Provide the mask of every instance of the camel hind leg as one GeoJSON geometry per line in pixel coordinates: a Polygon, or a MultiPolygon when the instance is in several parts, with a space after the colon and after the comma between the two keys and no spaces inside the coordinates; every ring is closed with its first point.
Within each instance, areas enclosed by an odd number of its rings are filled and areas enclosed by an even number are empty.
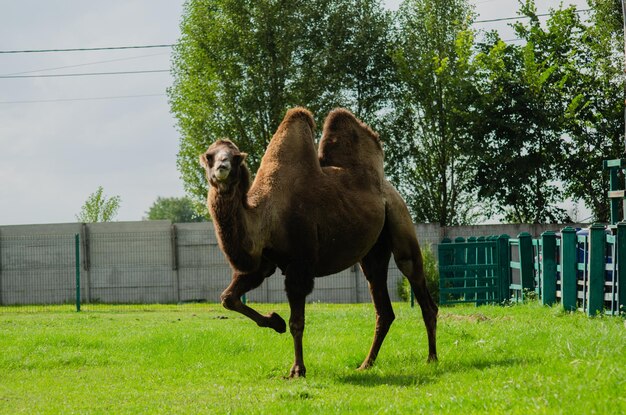
{"type": "Polygon", "coordinates": [[[391,255],[391,251],[383,230],[383,233],[377,242],[367,255],[361,260],[361,267],[368,281],[370,293],[376,310],[376,324],[374,338],[369,352],[359,369],[365,369],[370,367],[374,364],[383,342],[395,317],[392,306],[387,286],[388,266],[391,255]]]}
{"type": "Polygon", "coordinates": [[[436,340],[436,332],[438,308],[427,287],[420,247],[415,232],[414,226],[407,208],[401,197],[393,187],[388,182],[384,190],[387,201],[386,224],[388,228],[391,248],[397,266],[409,282],[421,309],[427,332],[429,350],[428,361],[437,361],[436,340]]]}
{"type": "Polygon", "coordinates": [[[428,344],[429,348],[428,361],[437,361],[436,342],[436,331],[438,308],[427,287],[419,245],[416,242],[411,249],[394,249],[394,259],[399,269],[408,279],[411,287],[421,309],[428,336],[428,344]]]}

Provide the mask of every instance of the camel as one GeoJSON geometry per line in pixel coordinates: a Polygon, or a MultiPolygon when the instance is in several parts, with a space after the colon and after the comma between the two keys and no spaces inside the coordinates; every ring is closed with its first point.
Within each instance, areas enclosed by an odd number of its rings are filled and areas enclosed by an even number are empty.
{"type": "Polygon", "coordinates": [[[375,333],[371,347],[359,370],[373,366],[386,335],[395,317],[387,288],[388,263],[392,254],[399,269],[408,279],[421,308],[428,338],[428,361],[436,361],[436,326],[438,309],[426,286],[420,249],[406,204],[393,186],[384,178],[382,145],[377,134],[345,109],[335,109],[326,117],[318,152],[315,147],[314,136],[315,125],[311,112],[299,107],[288,111],[268,146],[252,185],[244,154],[229,139],[215,141],[200,158],[209,183],[207,204],[213,219],[218,242],[233,271],[232,281],[221,295],[222,304],[227,309],[241,313],[256,322],[258,326],[271,328],[280,333],[287,332],[285,320],[274,312],[264,316],[240,300],[243,294],[257,287],[279,267],[285,277],[285,288],[290,308],[289,328],[294,342],[295,359],[289,373],[289,378],[306,376],[302,343],[305,324],[305,303],[307,295],[313,290],[315,278],[335,274],[359,262],[367,281],[376,312],[375,333]]]}

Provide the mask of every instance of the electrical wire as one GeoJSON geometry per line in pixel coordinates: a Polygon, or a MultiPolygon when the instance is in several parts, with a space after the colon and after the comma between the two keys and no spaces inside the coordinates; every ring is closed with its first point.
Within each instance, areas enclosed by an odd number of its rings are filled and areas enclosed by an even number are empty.
{"type": "Polygon", "coordinates": [[[32,53],[43,53],[66,52],[98,51],[111,50],[141,49],[152,48],[170,48],[176,45],[174,44],[157,44],[153,45],[145,45],[123,46],[102,47],[86,48],[77,48],[55,49],[45,49],[23,50],[0,50],[0,54],[9,54],[32,53]]]}
{"type": "Polygon", "coordinates": [[[4,101],[0,101],[0,104],[20,104],[43,103],[73,102],[78,101],[87,101],[108,100],[119,99],[142,98],[149,97],[166,96],[162,93],[157,94],[143,94],[135,95],[113,96],[97,97],[75,98],[48,99],[36,100],[26,100],[4,101]]]}
{"type": "MultiPolygon", "coordinates": [[[[485,23],[496,22],[505,21],[518,20],[531,18],[528,16],[518,16],[516,17],[511,17],[501,18],[491,19],[479,20],[472,22],[475,23],[485,23]]],[[[578,9],[580,10],[575,10],[576,13],[580,13],[587,12],[591,11],[593,9],[578,9]]],[[[543,13],[541,14],[537,14],[534,16],[541,17],[549,16],[552,14],[550,13],[543,13]]]]}
{"type": "Polygon", "coordinates": [[[89,62],[81,64],[70,65],[48,68],[39,69],[13,73],[8,73],[0,75],[1,76],[19,75],[56,70],[87,66],[96,65],[98,64],[115,62],[133,60],[157,56],[163,56],[169,53],[156,53],[158,54],[153,54],[122,58],[113,59],[89,62]]]}
{"type": "Polygon", "coordinates": [[[111,75],[123,75],[136,74],[159,73],[165,73],[171,71],[168,69],[159,69],[155,70],[149,70],[129,71],[107,72],[76,73],[60,74],[51,74],[29,75],[1,75],[0,79],[13,79],[36,78],[44,78],[67,77],[94,76],[111,75]]]}

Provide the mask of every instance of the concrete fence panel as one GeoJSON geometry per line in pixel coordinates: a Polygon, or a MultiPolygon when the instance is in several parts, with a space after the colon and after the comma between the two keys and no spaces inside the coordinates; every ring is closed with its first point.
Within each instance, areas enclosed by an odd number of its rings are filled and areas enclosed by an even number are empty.
{"type": "MultiPolygon", "coordinates": [[[[156,303],[219,302],[221,293],[231,281],[232,272],[217,243],[212,223],[172,223],[168,221],[143,221],[84,224],[79,223],[61,224],[0,226],[0,305],[74,303],[76,294],[75,275],[75,248],[74,235],[80,235],[81,299],[87,303],[156,303]]],[[[307,301],[346,303],[371,301],[367,281],[358,265],[331,276],[316,279],[315,288],[307,301]]],[[[563,225],[500,225],[449,227],[442,228],[437,224],[417,224],[416,231],[423,249],[430,247],[434,250],[442,237],[500,234],[516,235],[524,230],[536,236],[544,230],[559,230],[563,225]]],[[[286,302],[283,277],[278,269],[275,274],[246,296],[253,302],[286,302]]],[[[392,259],[389,266],[388,289],[393,302],[400,300],[397,288],[403,277],[392,259]]]]}
{"type": "Polygon", "coordinates": [[[80,224],[57,224],[47,225],[4,226],[0,230],[0,304],[10,305],[27,304],[54,304],[72,302],[75,297],[75,280],[73,276],[75,267],[75,253],[74,234],[80,231],[80,224]]]}

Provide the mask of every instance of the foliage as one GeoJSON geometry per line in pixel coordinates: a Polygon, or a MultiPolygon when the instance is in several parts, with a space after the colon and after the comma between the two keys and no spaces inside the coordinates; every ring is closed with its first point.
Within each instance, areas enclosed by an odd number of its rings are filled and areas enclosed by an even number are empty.
{"type": "Polygon", "coordinates": [[[387,131],[389,138],[386,144],[392,162],[386,164],[389,176],[406,200],[415,222],[437,222],[443,226],[472,223],[475,219],[477,203],[468,181],[470,176],[463,151],[467,136],[462,115],[473,98],[473,90],[471,57],[474,35],[470,27],[473,19],[472,8],[467,0],[408,0],[403,2],[396,16],[398,29],[394,44],[393,60],[397,68],[398,86],[394,94],[393,109],[389,114],[387,131]]]}
{"type": "MultiPolygon", "coordinates": [[[[396,317],[374,368],[364,371],[354,370],[365,356],[371,341],[374,316],[371,304],[341,305],[307,304],[307,325],[304,338],[308,371],[306,379],[285,380],[294,349],[289,334],[278,335],[214,304],[188,311],[167,307],[145,312],[137,305],[136,311],[63,313],[0,313],[0,373],[0,413],[213,413],[256,414],[285,413],[314,414],[430,413],[445,414],[472,413],[624,413],[626,409],[624,390],[626,375],[626,332],[622,318],[588,318],[582,313],[569,314],[534,303],[506,308],[495,306],[441,308],[438,328],[439,364],[426,364],[426,338],[419,311],[403,303],[395,304],[396,317]]],[[[257,305],[261,312],[289,313],[287,304],[257,305]]]]}
{"type": "Polygon", "coordinates": [[[156,200],[146,213],[148,220],[169,220],[175,223],[200,222],[206,221],[206,216],[197,214],[197,208],[192,200],[186,197],[178,198],[174,197],[168,198],[158,197],[156,200]]]}
{"type": "Polygon", "coordinates": [[[99,186],[97,190],[90,195],[82,207],[80,213],[75,216],[78,222],[90,223],[101,222],[108,222],[114,219],[120,207],[121,201],[121,197],[116,195],[114,196],[108,197],[103,194],[103,187],[99,186]]]}
{"type": "Polygon", "coordinates": [[[379,0],[296,0],[288,2],[269,0],[191,0],[186,2],[181,24],[181,37],[174,49],[172,72],[175,80],[168,92],[172,112],[176,116],[181,137],[177,163],[187,191],[194,199],[201,200],[206,196],[206,180],[197,162],[198,157],[216,138],[229,137],[248,155],[247,161],[253,173],[257,169],[266,146],[288,108],[299,105],[309,107],[321,121],[328,111],[337,106],[346,106],[370,122],[377,110],[384,106],[386,79],[391,62],[385,48],[389,32],[390,16],[381,8],[379,0]]]}
{"type": "MultiPolygon", "coordinates": [[[[431,295],[437,304],[439,301],[439,279],[438,264],[432,245],[422,247],[422,256],[427,287],[431,295]]],[[[408,279],[404,278],[398,282],[398,293],[401,299],[405,301],[409,301],[411,293],[411,288],[408,279]]]]}
{"type": "Polygon", "coordinates": [[[415,222],[437,222],[443,226],[472,223],[495,214],[510,222],[561,222],[569,220],[562,206],[564,199],[583,200],[600,222],[608,220],[607,174],[601,171],[601,160],[622,155],[624,78],[621,9],[619,0],[588,0],[592,11],[587,22],[572,6],[551,10],[547,19],[538,17],[534,0],[521,1],[520,15],[527,17],[512,25],[521,43],[503,41],[493,32],[478,44],[472,25],[474,14],[470,0],[405,0],[396,14],[385,10],[379,0],[295,0],[291,2],[235,0],[187,0],[181,22],[181,37],[174,50],[172,69],[174,82],[168,91],[171,109],[177,120],[181,140],[177,162],[187,193],[196,204],[206,197],[207,182],[196,158],[217,138],[230,137],[247,153],[251,170],[255,172],[268,142],[289,106],[303,105],[312,110],[319,125],[330,108],[346,106],[380,133],[385,145],[387,175],[405,198],[415,222]]]}
{"type": "Polygon", "coordinates": [[[569,156],[565,164],[565,190],[567,195],[575,199],[582,199],[593,212],[593,221],[606,222],[610,220],[609,200],[606,196],[606,192],[609,187],[607,171],[602,171],[602,161],[608,159],[624,158],[624,108],[623,104],[624,62],[623,24],[620,0],[594,0],[589,2],[593,10],[590,22],[576,40],[578,52],[570,63],[576,69],[578,81],[570,103],[567,109],[565,131],[571,139],[567,144],[566,152],[569,156]]]}
{"type": "Polygon", "coordinates": [[[494,201],[494,213],[503,214],[506,221],[520,223],[562,222],[567,220],[565,211],[556,205],[563,200],[563,191],[556,183],[563,178],[562,171],[565,155],[563,132],[564,116],[570,100],[572,66],[567,62],[571,57],[573,40],[571,34],[581,30],[574,8],[553,12],[548,19],[547,28],[542,27],[533,2],[529,1],[522,5],[520,12],[529,18],[528,23],[523,22],[514,24],[516,35],[527,42],[522,45],[506,44],[495,36],[492,45],[483,45],[483,51],[476,58],[479,76],[480,100],[472,115],[473,137],[471,145],[476,173],[474,181],[479,197],[494,201]]]}
{"type": "Polygon", "coordinates": [[[582,199],[593,211],[595,220],[608,221],[607,175],[601,171],[603,159],[619,157],[619,143],[623,124],[620,84],[623,80],[620,67],[623,57],[618,57],[614,30],[616,19],[606,19],[607,12],[601,9],[608,7],[614,16],[615,4],[603,0],[591,2],[594,9],[592,24],[585,25],[574,6],[551,10],[546,22],[542,23],[537,15],[534,0],[528,0],[521,4],[520,13],[529,19],[513,24],[517,36],[525,42],[521,45],[504,43],[493,33],[487,43],[480,45],[480,51],[475,60],[477,65],[477,84],[481,92],[468,120],[473,129],[471,144],[472,162],[476,171],[473,181],[479,197],[492,201],[490,214],[502,214],[505,221],[529,223],[569,221],[566,211],[558,205],[568,196],[575,200],[582,199]]]}

